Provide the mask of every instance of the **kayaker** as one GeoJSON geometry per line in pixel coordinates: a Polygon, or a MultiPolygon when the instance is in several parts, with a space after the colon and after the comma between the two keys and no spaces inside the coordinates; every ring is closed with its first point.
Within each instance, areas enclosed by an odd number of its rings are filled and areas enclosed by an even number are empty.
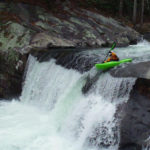
{"type": "Polygon", "coordinates": [[[119,59],[115,52],[111,51],[109,51],[109,55],[107,56],[109,56],[105,62],[104,60],[104,63],[112,61],[119,61],[119,59]]]}

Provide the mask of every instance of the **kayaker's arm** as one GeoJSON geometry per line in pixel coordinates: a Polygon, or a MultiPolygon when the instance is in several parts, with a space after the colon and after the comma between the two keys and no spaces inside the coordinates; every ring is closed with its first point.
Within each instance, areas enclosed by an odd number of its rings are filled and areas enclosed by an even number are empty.
{"type": "Polygon", "coordinates": [[[102,63],[104,63],[109,55],[110,55],[112,50],[116,47],[116,43],[114,42],[111,48],[108,52],[105,58],[102,63]]]}

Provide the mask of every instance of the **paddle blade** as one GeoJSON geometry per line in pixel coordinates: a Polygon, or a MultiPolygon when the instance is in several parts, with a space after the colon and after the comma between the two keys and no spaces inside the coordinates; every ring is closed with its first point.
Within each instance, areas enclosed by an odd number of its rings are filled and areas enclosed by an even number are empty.
{"type": "Polygon", "coordinates": [[[116,46],[116,43],[114,42],[111,48],[112,51],[116,46]]]}

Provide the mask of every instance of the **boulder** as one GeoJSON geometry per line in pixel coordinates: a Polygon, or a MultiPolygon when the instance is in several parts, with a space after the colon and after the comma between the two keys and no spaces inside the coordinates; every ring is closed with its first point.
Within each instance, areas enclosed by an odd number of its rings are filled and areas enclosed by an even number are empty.
{"type": "Polygon", "coordinates": [[[20,24],[15,22],[10,21],[6,23],[0,25],[0,50],[0,98],[10,99],[10,98],[19,96],[21,94],[22,84],[22,77],[26,63],[27,57],[27,55],[21,55],[21,53],[16,51],[15,52],[15,47],[22,47],[26,44],[29,43],[30,31],[31,30],[26,30],[26,28],[21,25],[20,24]]]}
{"type": "Polygon", "coordinates": [[[150,41],[150,32],[146,32],[148,33],[144,33],[143,38],[149,41],[150,41]]]}
{"type": "Polygon", "coordinates": [[[148,62],[142,62],[134,64],[128,64],[123,66],[125,67],[118,67],[111,70],[110,71],[111,75],[115,77],[135,77],[139,78],[150,79],[150,61],[146,61],[148,62]]]}
{"type": "Polygon", "coordinates": [[[118,150],[141,150],[142,148],[142,146],[150,146],[149,136],[150,134],[150,125],[149,127],[150,121],[150,80],[148,79],[146,79],[138,78],[131,92],[130,97],[127,103],[127,104],[124,105],[122,112],[123,115],[121,123],[120,132],[120,149],[118,150]]]}
{"type": "Polygon", "coordinates": [[[27,56],[23,56],[18,53],[14,51],[8,53],[2,52],[4,53],[0,52],[0,65],[1,63],[0,72],[0,99],[12,99],[13,97],[17,97],[21,94],[22,84],[22,78],[26,62],[27,58],[27,56]]]}

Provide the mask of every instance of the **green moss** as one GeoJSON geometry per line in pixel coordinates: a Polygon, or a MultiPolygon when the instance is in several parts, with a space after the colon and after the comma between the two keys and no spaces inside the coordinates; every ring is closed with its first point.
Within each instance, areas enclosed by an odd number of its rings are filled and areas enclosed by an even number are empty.
{"type": "Polygon", "coordinates": [[[10,50],[9,49],[9,53],[7,55],[7,60],[9,64],[17,62],[19,59],[19,55],[16,51],[10,50]]]}
{"type": "Polygon", "coordinates": [[[0,21],[0,26],[5,26],[10,24],[10,22],[5,23],[1,23],[0,21]]]}
{"type": "MultiPolygon", "coordinates": [[[[22,35],[18,37],[16,42],[19,43],[20,43],[25,35],[26,34],[22,34],[22,35]]],[[[11,39],[15,37],[13,35],[11,39]]]]}
{"type": "Polygon", "coordinates": [[[4,37],[7,38],[9,37],[10,33],[7,31],[4,32],[4,37]]]}
{"type": "Polygon", "coordinates": [[[25,30],[27,29],[22,26],[16,23],[11,22],[9,25],[5,26],[5,29],[4,27],[2,31],[1,29],[0,35],[0,39],[1,43],[4,43],[0,46],[0,50],[7,51],[11,48],[13,50],[14,47],[22,47],[27,44],[29,43],[30,37],[30,33],[29,29],[28,31],[25,30]]]}
{"type": "Polygon", "coordinates": [[[86,38],[91,38],[96,39],[96,36],[91,32],[87,30],[84,30],[83,33],[86,38]]]}
{"type": "Polygon", "coordinates": [[[82,21],[76,18],[72,17],[71,16],[70,21],[82,26],[83,27],[91,28],[91,26],[86,22],[82,20],[82,21]]]}

